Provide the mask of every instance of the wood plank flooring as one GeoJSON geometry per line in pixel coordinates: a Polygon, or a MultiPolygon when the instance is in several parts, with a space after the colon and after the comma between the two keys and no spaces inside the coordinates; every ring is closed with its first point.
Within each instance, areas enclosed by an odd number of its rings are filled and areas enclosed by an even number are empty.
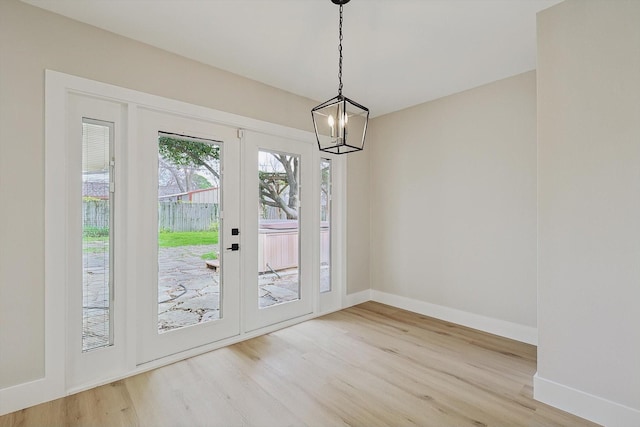
{"type": "Polygon", "coordinates": [[[536,348],[531,346],[372,302],[354,307],[101,387],[0,417],[0,426],[346,426],[588,426],[593,424],[532,399],[532,377],[536,370],[536,348]]]}

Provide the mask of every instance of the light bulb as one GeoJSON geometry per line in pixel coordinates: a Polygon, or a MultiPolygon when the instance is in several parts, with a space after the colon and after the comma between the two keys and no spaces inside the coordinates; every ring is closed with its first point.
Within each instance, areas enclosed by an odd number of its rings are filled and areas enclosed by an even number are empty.
{"type": "Polygon", "coordinates": [[[344,114],[340,114],[340,119],[339,124],[341,129],[343,129],[346,127],[348,120],[348,116],[345,111],[345,113],[344,114]]]}
{"type": "Polygon", "coordinates": [[[332,138],[335,137],[335,126],[334,128],[335,122],[334,117],[331,115],[329,115],[328,118],[328,125],[330,126],[331,130],[331,136],[332,138]]]}

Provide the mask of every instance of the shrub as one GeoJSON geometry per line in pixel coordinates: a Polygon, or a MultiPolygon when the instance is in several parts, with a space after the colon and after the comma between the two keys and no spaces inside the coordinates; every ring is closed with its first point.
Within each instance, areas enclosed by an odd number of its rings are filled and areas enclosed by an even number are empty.
{"type": "Polygon", "coordinates": [[[216,252],[209,252],[202,255],[201,254],[201,259],[206,260],[213,260],[218,259],[218,256],[216,252]]]}
{"type": "Polygon", "coordinates": [[[84,227],[83,232],[83,237],[105,237],[109,236],[109,228],[103,228],[95,227],[87,226],[89,227],[84,227]]]}

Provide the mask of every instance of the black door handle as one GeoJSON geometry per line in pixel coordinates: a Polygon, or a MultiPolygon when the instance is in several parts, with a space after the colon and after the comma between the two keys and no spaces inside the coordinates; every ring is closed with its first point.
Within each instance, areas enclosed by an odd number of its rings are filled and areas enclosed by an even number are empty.
{"type": "Polygon", "coordinates": [[[239,249],[239,244],[235,243],[234,243],[230,246],[232,247],[227,248],[227,250],[234,251],[238,251],[239,249]]]}

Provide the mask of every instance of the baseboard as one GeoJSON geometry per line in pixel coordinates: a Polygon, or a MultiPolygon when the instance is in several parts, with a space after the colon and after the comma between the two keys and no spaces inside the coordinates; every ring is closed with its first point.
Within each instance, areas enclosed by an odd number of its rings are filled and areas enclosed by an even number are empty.
{"type": "Polygon", "coordinates": [[[346,308],[349,307],[366,302],[371,300],[371,290],[367,289],[367,290],[345,295],[343,301],[342,308],[346,308]]]}
{"type": "Polygon", "coordinates": [[[424,315],[432,317],[493,334],[533,345],[537,345],[537,328],[527,326],[463,311],[418,300],[374,290],[371,290],[371,300],[424,315]]]}
{"type": "Polygon", "coordinates": [[[0,416],[38,404],[60,397],[51,389],[50,381],[45,378],[41,378],[32,381],[1,389],[0,390],[0,416]]]}
{"type": "Polygon", "coordinates": [[[580,417],[608,427],[635,427],[640,426],[640,411],[590,394],[540,377],[537,372],[534,376],[534,398],[539,401],[573,414],[580,417]]]}

